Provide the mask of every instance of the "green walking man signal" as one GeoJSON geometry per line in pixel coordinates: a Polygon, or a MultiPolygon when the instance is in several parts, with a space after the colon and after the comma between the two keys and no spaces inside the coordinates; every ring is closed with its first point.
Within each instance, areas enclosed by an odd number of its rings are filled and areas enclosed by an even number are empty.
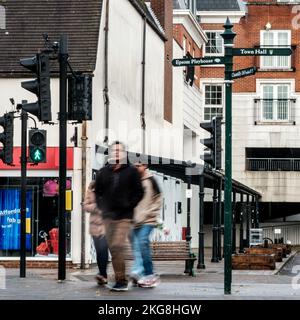
{"type": "Polygon", "coordinates": [[[46,130],[32,129],[33,130],[29,130],[29,158],[28,162],[37,164],[40,163],[46,163],[46,130]]]}

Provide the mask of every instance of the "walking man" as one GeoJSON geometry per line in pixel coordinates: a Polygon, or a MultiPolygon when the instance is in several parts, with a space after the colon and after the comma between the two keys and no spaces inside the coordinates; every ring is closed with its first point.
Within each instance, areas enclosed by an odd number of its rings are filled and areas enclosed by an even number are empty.
{"type": "Polygon", "coordinates": [[[125,272],[125,251],[126,241],[132,228],[132,222],[134,209],[142,198],[144,193],[139,174],[136,168],[128,163],[124,144],[117,141],[112,144],[109,148],[109,159],[108,164],[99,171],[96,177],[95,192],[98,206],[101,211],[105,226],[107,243],[112,257],[112,263],[115,275],[115,284],[112,288],[113,291],[124,291],[128,290],[128,285],[125,272]]]}

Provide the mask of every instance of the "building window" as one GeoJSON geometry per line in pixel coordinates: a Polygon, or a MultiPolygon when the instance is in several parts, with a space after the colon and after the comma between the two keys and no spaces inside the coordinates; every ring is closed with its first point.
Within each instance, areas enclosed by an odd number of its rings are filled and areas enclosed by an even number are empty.
{"type": "Polygon", "coordinates": [[[259,103],[260,107],[260,120],[263,122],[275,121],[280,122],[288,122],[291,118],[291,103],[290,94],[290,84],[262,84],[261,87],[261,93],[262,99],[258,99],[257,103],[259,103]]]}
{"type": "Polygon", "coordinates": [[[246,170],[251,171],[300,171],[300,148],[246,148],[246,170]]]}
{"type": "Polygon", "coordinates": [[[213,117],[218,116],[222,116],[223,110],[223,85],[221,84],[207,84],[204,86],[205,94],[205,99],[204,116],[204,120],[211,120],[213,117]]]}
{"type": "Polygon", "coordinates": [[[0,5],[0,29],[6,29],[6,20],[5,7],[0,5]]]}
{"type": "MultiPolygon", "coordinates": [[[[290,30],[285,30],[281,31],[275,30],[277,31],[261,31],[261,47],[266,47],[270,48],[274,47],[279,48],[286,47],[290,47],[291,43],[291,35],[290,30]]],[[[262,69],[291,69],[291,56],[263,56],[260,58],[261,63],[260,65],[262,69]]]]}
{"type": "Polygon", "coordinates": [[[218,55],[223,55],[224,53],[224,45],[223,38],[220,36],[223,31],[207,31],[205,32],[208,39],[208,41],[205,45],[205,55],[213,55],[211,56],[218,55]]]}

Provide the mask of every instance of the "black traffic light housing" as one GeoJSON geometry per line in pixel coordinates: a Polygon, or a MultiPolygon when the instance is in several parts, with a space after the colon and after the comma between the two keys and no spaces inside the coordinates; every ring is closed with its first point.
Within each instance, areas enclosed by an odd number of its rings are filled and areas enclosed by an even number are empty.
{"type": "MultiPolygon", "coordinates": [[[[186,79],[185,79],[187,83],[191,86],[193,86],[195,73],[195,66],[187,66],[186,69],[186,79]]],[[[191,54],[188,51],[185,57],[186,58],[191,59],[193,58],[191,54]]]]}
{"type": "Polygon", "coordinates": [[[33,93],[38,96],[38,101],[34,103],[28,103],[22,104],[22,109],[36,116],[39,121],[48,122],[52,121],[51,108],[51,102],[50,79],[50,65],[49,54],[42,52],[31,58],[20,59],[20,64],[31,71],[37,75],[37,79],[28,81],[21,82],[21,86],[25,89],[33,93]]]}
{"type": "Polygon", "coordinates": [[[30,130],[29,131],[29,155],[28,162],[37,164],[38,163],[46,163],[46,147],[47,149],[46,142],[47,142],[46,137],[46,130],[32,129],[30,130]]]}
{"type": "Polygon", "coordinates": [[[4,114],[4,116],[0,117],[0,126],[2,126],[4,130],[0,134],[0,141],[3,145],[2,150],[0,150],[0,159],[6,164],[11,165],[13,162],[13,145],[14,123],[14,114],[15,113],[12,112],[4,114]]]}
{"type": "Polygon", "coordinates": [[[73,75],[68,78],[68,120],[74,120],[80,122],[88,120],[92,120],[92,75],[88,75],[76,74],[78,75],[73,75]]]}
{"type": "Polygon", "coordinates": [[[204,162],[208,164],[213,168],[218,170],[222,168],[222,156],[221,158],[222,150],[222,134],[221,125],[222,117],[215,117],[210,121],[212,122],[206,122],[200,123],[200,127],[207,131],[211,133],[211,137],[206,139],[201,139],[201,143],[205,145],[211,151],[208,153],[204,153],[204,155],[200,158],[205,161],[204,162]]]}

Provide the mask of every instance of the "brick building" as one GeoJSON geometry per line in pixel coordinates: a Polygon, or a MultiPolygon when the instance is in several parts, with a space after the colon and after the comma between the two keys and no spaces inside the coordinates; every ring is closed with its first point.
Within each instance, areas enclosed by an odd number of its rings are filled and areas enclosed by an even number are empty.
{"type": "MultiPolygon", "coordinates": [[[[235,80],[233,88],[233,177],[254,188],[262,193],[261,212],[262,219],[279,218],[289,220],[288,216],[292,216],[300,213],[299,197],[297,191],[300,185],[300,143],[298,138],[300,131],[299,93],[300,89],[299,76],[300,59],[298,46],[300,33],[297,15],[299,10],[294,3],[298,1],[260,0],[251,0],[244,2],[238,0],[218,1],[209,1],[197,0],[197,15],[202,27],[208,38],[208,42],[203,50],[202,55],[224,55],[223,41],[219,34],[223,32],[223,25],[228,15],[234,25],[233,29],[236,35],[233,46],[241,48],[251,48],[260,46],[275,47],[292,47],[292,56],[264,56],[234,57],[234,70],[255,66],[257,70],[256,75],[235,80]]],[[[224,96],[224,66],[200,67],[200,88],[205,96],[203,104],[205,121],[218,114],[224,114],[225,101],[224,96]]]]}

